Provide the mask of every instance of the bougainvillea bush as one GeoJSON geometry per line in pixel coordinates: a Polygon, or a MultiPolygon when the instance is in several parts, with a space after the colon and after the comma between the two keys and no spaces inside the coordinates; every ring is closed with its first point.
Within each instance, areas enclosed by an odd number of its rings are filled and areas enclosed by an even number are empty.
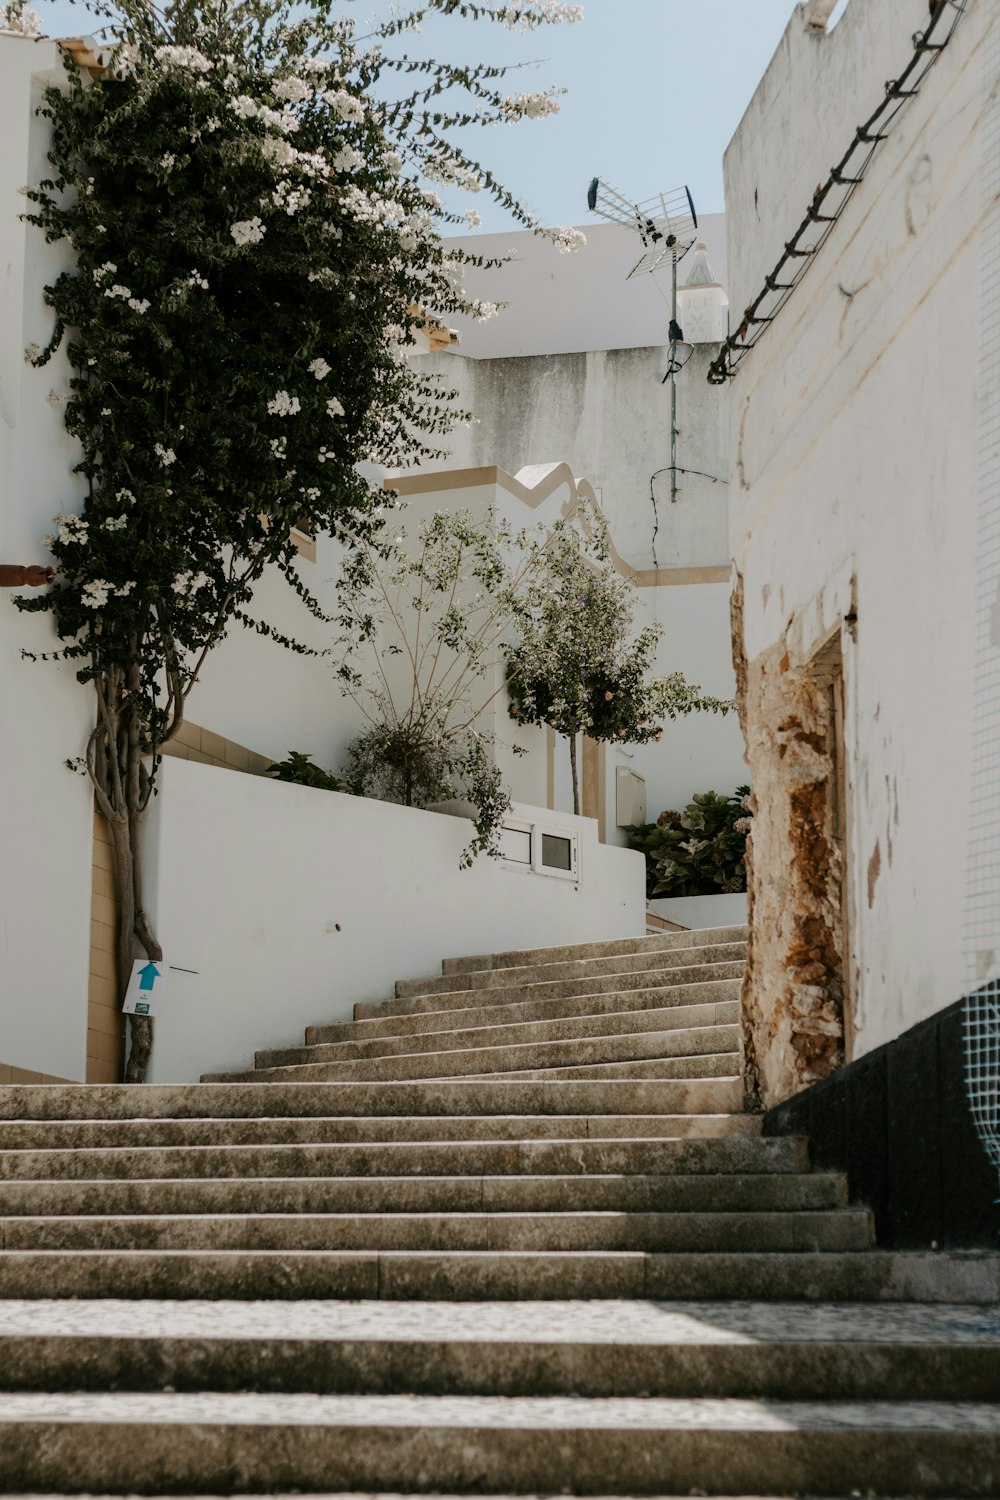
{"type": "MultiPolygon", "coordinates": [[[[524,30],[575,16],[578,8],[540,0],[488,5],[436,0],[392,13],[362,38],[322,0],[178,0],[161,8],[141,0],[98,0],[90,7],[108,20],[106,70],[92,82],[67,55],[64,86],[46,91],[42,112],[51,123],[50,177],[27,188],[30,223],[75,252],[75,265],[45,291],[55,321],[48,347],[26,352],[40,366],[64,343],[74,372],[62,409],[83,456],[48,541],[60,574],[57,590],[22,607],[52,612],[63,650],[96,693],[95,728],[83,757],[115,844],[122,915],[118,970],[124,985],[136,942],[153,959],[162,956],[142,904],[140,834],[160,747],[176,733],[204,658],[236,621],[273,633],[247,612],[264,568],[280,568],[307,608],[317,609],[299,578],[289,527],[332,533],[348,543],[374,535],[376,500],[364,464],[404,465],[435,457],[443,434],[459,419],[446,389],[406,358],[427,319],[496,311],[465,298],[460,277],[471,257],[445,245],[439,230],[458,219],[442,210],[432,182],[488,191],[524,223],[532,222],[490,174],[451,143],[451,132],[472,123],[502,124],[551,112],[551,94],[504,94],[502,68],[410,63],[398,48],[421,21],[455,15],[524,30]]],[[[152,1034],[149,1019],[133,1018],[128,1078],[143,1078],[152,1034]]],[[[572,248],[573,233],[556,230],[560,248],[572,248]]]]}
{"type": "Polygon", "coordinates": [[[506,658],[511,717],[521,724],[543,724],[568,737],[575,813],[580,813],[577,737],[581,733],[594,740],[635,744],[661,740],[664,720],[700,711],[728,713],[733,703],[705,694],[679,672],[657,677],[650,672],[662,630],[658,622],[634,631],[635,588],[610,566],[599,529],[590,548],[584,547],[575,531],[564,529],[553,537],[544,554],[543,584],[518,619],[518,639],[506,658]]]}
{"type": "Polygon", "coordinates": [[[660,896],[695,896],[746,891],[745,845],[752,826],[750,786],[740,786],[732,796],[723,796],[711,791],[695,795],[683,812],[664,810],[656,823],[628,831],[629,846],[645,854],[647,871],[647,900],[660,896]]]}

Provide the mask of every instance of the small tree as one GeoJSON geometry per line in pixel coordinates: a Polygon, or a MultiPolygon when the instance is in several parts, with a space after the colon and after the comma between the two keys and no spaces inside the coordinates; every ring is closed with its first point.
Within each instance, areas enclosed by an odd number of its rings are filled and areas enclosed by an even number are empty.
{"type": "Polygon", "coordinates": [[[568,738],[575,814],[580,814],[577,737],[582,732],[594,740],[640,743],[662,738],[663,726],[655,721],[701,711],[729,713],[733,703],[704,694],[677,672],[666,677],[648,678],[662,627],[655,623],[633,635],[634,589],[599,556],[587,555],[574,531],[556,532],[545,554],[544,584],[519,618],[519,639],[506,658],[511,717],[520,724],[545,724],[568,738]]]}
{"type": "Polygon", "coordinates": [[[346,776],[354,791],[420,807],[463,790],[477,808],[476,835],[462,858],[466,866],[478,852],[493,852],[510,799],[493,759],[493,736],[481,726],[482,715],[504,690],[504,646],[510,640],[512,622],[538,594],[544,572],[547,534],[538,529],[515,533],[491,514],[478,523],[467,513],[438,513],[420,526],[411,546],[401,528],[384,548],[362,539],[339,589],[341,635],[337,644],[341,690],[357,704],[369,726],[350,747],[346,776]]]}
{"type": "MultiPolygon", "coordinates": [[[[303,651],[250,612],[254,588],[267,566],[278,566],[309,609],[318,610],[299,577],[290,526],[364,539],[375,497],[359,468],[366,460],[397,467],[441,455],[436,444],[457,418],[448,388],[406,359],[428,315],[495,313],[461,292],[462,266],[488,262],[444,246],[439,226],[463,221],[442,208],[429,180],[488,191],[526,225],[535,223],[493,177],[451,141],[454,128],[501,123],[552,112],[552,94],[502,94],[502,67],[460,68],[393,55],[393,44],[429,16],[455,14],[522,29],[577,16],[574,7],[533,0],[497,5],[434,0],[393,14],[361,40],[324,0],[173,0],[162,8],[145,0],[93,0],[112,37],[104,76],[90,84],[67,56],[67,87],[46,91],[42,112],[51,122],[51,177],[28,190],[31,223],[74,248],[75,265],[45,291],[56,318],[49,345],[26,353],[39,366],[65,341],[74,374],[64,406],[65,426],[81,445],[80,477],[48,541],[61,579],[57,590],[20,607],[52,612],[63,651],[96,694],[95,726],[82,757],[115,844],[120,908],[119,981],[125,989],[136,942],[151,959],[163,957],[142,900],[142,829],[161,747],[176,734],[206,656],[236,621],[303,651]],[[393,99],[392,74],[408,79],[393,99]]],[[[127,1080],[143,1080],[153,1037],[150,1018],[132,1017],[127,1080]]],[[[551,231],[562,249],[573,247],[571,232],[551,231]]]]}

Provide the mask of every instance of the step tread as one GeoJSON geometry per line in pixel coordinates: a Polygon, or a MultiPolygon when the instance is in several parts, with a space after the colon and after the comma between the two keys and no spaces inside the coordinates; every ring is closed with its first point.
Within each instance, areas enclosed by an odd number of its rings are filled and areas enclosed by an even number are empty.
{"type": "Polygon", "coordinates": [[[699,947],[725,942],[746,942],[750,933],[746,924],[732,924],[723,927],[687,930],[653,936],[645,935],[621,939],[597,940],[583,943],[494,952],[490,954],[465,955],[445,958],[442,964],[442,973],[464,972],[469,969],[505,968],[515,964],[555,961],[574,958],[599,957],[620,953],[645,952],[682,947],[699,947]]]}
{"type": "Polygon", "coordinates": [[[707,1001],[683,1007],[665,1006],[653,1003],[640,1009],[584,1011],[577,1015],[514,1021],[483,1019],[480,1025],[465,1025],[429,1030],[309,1041],[305,1045],[262,1049],[255,1054],[259,1065],[267,1065],[267,1060],[283,1066],[296,1061],[351,1060],[405,1055],[409,1052],[445,1051],[602,1038],[660,1030],[679,1033],[717,1025],[730,1026],[738,1024],[738,1000],[707,1001]]]}
{"type": "Polygon", "coordinates": [[[503,1003],[503,997],[527,999],[590,993],[612,993],[646,989],[682,989],[690,985],[726,981],[739,983],[745,970],[745,960],[729,959],[666,965],[646,964],[638,968],[610,968],[595,971],[589,966],[555,964],[508,970],[482,971],[494,978],[493,984],[455,985],[453,976],[442,976],[441,980],[397,981],[397,992],[393,997],[357,1003],[355,1019],[376,1018],[381,1015],[406,1015],[448,1009],[503,1003]]]}
{"type": "Polygon", "coordinates": [[[366,1428],[544,1431],[707,1431],[806,1433],[836,1430],[845,1432],[982,1433],[1000,1437],[1000,1404],[925,1402],[761,1402],[735,1398],[590,1397],[574,1396],[522,1397],[385,1395],[317,1395],[309,1393],[173,1393],[151,1392],[51,1393],[15,1392],[5,1394],[0,1414],[0,1430],[27,1423],[156,1425],[299,1426],[366,1428]]]}
{"type": "Polygon", "coordinates": [[[463,1301],[583,1299],[650,1298],[671,1304],[696,1298],[744,1304],[748,1299],[816,1304],[845,1300],[873,1305],[892,1303],[964,1303],[994,1309],[1000,1298],[1000,1256],[989,1252],[890,1252],[886,1251],[768,1252],[521,1251],[55,1250],[6,1251],[0,1258],[0,1296],[35,1299],[63,1296],[161,1300],[168,1287],[173,1298],[198,1301],[217,1296],[251,1301],[267,1298],[289,1303],[309,1298],[380,1299],[395,1303],[445,1298],[463,1301]]]}
{"type": "Polygon", "coordinates": [[[383,1342],[446,1342],[662,1346],[685,1345],[705,1346],[815,1344],[1000,1347],[1000,1310],[963,1304],[839,1304],[688,1302],[665,1304],[641,1300],[521,1302],[338,1302],[326,1300],[271,1302],[150,1300],[143,1305],[141,1325],[137,1327],[134,1304],[128,1301],[55,1299],[49,1302],[0,1299],[0,1339],[24,1336],[154,1340],[248,1338],[260,1341],[292,1339],[383,1342]]]}
{"type": "Polygon", "coordinates": [[[533,1067],[579,1066],[591,1061],[604,1062],[703,1055],[707,1052],[735,1052],[738,1045],[738,1027],[730,1022],[692,1028],[615,1033],[560,1040],[394,1054],[389,1056],[344,1061],[296,1063],[241,1071],[237,1073],[207,1075],[208,1081],[232,1081],[257,1073],[278,1079],[309,1075],[309,1070],[323,1070],[334,1081],[376,1081],[380,1077],[407,1079],[459,1076],[468,1071],[493,1075],[533,1067]]]}

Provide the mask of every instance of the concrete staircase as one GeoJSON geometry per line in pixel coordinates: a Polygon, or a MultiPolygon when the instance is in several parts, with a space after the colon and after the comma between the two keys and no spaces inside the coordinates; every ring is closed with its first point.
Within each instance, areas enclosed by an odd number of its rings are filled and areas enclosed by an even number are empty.
{"type": "Polygon", "coordinates": [[[199,1494],[299,1491],[630,1494],[995,1495],[1000,1492],[1000,1263],[996,1255],[892,1254],[875,1249],[868,1210],[848,1205],[842,1177],[811,1170],[805,1140],[762,1138],[759,1120],[742,1113],[737,1050],[738,991],[746,932],[731,929],[446,961],[441,976],[398,984],[395,998],[357,1006],[354,1023],[310,1027],[304,1046],[259,1054],[256,1069],[185,1087],[34,1086],[0,1090],[0,1492],[199,1494]]]}

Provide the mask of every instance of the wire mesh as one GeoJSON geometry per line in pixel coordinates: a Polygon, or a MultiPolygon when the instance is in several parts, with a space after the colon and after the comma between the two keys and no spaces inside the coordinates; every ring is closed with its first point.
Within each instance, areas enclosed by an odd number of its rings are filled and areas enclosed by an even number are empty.
{"type": "Polygon", "coordinates": [[[964,1001],[965,1080],[970,1109],[983,1144],[1000,1173],[1000,22],[993,12],[980,52],[984,71],[983,97],[991,101],[983,122],[981,160],[981,199],[985,217],[980,249],[979,464],[976,534],[974,683],[970,815],[967,847],[964,937],[969,992],[964,1001]]]}

